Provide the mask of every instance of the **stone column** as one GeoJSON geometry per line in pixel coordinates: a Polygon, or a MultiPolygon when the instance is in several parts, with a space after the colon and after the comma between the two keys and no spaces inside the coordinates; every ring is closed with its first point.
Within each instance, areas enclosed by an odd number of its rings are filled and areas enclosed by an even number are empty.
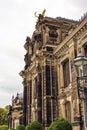
{"type": "Polygon", "coordinates": [[[38,73],[37,80],[37,111],[38,121],[41,122],[42,122],[42,87],[41,83],[42,85],[41,73],[38,73]]]}
{"type": "Polygon", "coordinates": [[[23,107],[23,124],[26,125],[27,125],[26,118],[26,113],[27,101],[27,90],[26,81],[24,79],[23,83],[24,87],[23,94],[23,102],[24,100],[23,107]]]}
{"type": "Polygon", "coordinates": [[[34,97],[35,95],[34,96],[35,88],[35,81],[36,80],[32,79],[32,119],[34,122],[35,118],[35,107],[34,109],[35,101],[34,97]]]}

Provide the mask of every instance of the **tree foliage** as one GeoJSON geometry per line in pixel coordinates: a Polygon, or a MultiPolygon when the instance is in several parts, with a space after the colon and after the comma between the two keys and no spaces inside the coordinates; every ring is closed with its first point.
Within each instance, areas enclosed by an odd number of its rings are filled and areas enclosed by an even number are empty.
{"type": "Polygon", "coordinates": [[[12,128],[9,130],[17,130],[13,128],[12,128]]]}
{"type": "Polygon", "coordinates": [[[34,121],[32,122],[28,125],[26,126],[26,130],[43,130],[43,128],[41,124],[37,121],[34,121]]]}
{"type": "Polygon", "coordinates": [[[20,125],[16,127],[16,130],[25,130],[25,126],[24,125],[20,125]]]}
{"type": "Polygon", "coordinates": [[[48,130],[72,130],[72,126],[71,123],[70,123],[66,120],[62,118],[60,119],[55,120],[57,121],[52,122],[48,130]]]}
{"type": "Polygon", "coordinates": [[[8,115],[7,117],[8,110],[8,106],[4,107],[6,108],[0,108],[0,125],[7,125],[8,123],[8,115]]]}
{"type": "Polygon", "coordinates": [[[8,130],[8,126],[6,125],[0,125],[0,130],[8,130]]]}

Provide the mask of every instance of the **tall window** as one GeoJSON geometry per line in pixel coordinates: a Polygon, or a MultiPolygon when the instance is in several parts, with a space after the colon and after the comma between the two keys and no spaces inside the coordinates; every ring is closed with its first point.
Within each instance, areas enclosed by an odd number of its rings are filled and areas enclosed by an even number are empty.
{"type": "Polygon", "coordinates": [[[87,57],[87,45],[85,45],[84,50],[85,57],[87,57]]]}
{"type": "Polygon", "coordinates": [[[37,96],[37,78],[36,76],[34,83],[34,97],[36,100],[37,96]]]}
{"type": "Polygon", "coordinates": [[[46,95],[50,95],[51,93],[51,92],[50,85],[51,87],[50,82],[50,66],[48,65],[46,65],[46,95]]]}
{"type": "Polygon", "coordinates": [[[68,59],[64,62],[63,63],[63,71],[64,83],[64,87],[67,87],[69,85],[70,81],[70,77],[69,64],[69,60],[68,59]]]}
{"type": "MultiPolygon", "coordinates": [[[[87,59],[87,43],[84,47],[84,55],[87,59]]],[[[84,68],[84,75],[87,76],[87,65],[85,65],[84,68]]]]}
{"type": "Polygon", "coordinates": [[[51,113],[52,115],[51,110],[51,103],[50,99],[47,99],[47,105],[46,103],[47,107],[46,110],[47,108],[47,124],[50,124],[52,122],[51,115],[52,117],[51,113]]]}
{"type": "Polygon", "coordinates": [[[68,102],[70,101],[66,102],[65,107],[65,116],[67,120],[71,122],[71,111],[70,102],[68,102]]]}
{"type": "Polygon", "coordinates": [[[87,128],[87,88],[84,88],[84,94],[85,98],[84,109],[85,120],[86,126],[87,128]]]}

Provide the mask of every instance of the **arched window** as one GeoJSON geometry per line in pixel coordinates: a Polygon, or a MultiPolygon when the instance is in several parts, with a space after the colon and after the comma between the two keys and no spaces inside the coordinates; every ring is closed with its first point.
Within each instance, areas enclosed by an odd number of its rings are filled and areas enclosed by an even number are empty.
{"type": "Polygon", "coordinates": [[[71,122],[71,109],[70,102],[68,100],[65,104],[65,116],[67,120],[71,122]]]}

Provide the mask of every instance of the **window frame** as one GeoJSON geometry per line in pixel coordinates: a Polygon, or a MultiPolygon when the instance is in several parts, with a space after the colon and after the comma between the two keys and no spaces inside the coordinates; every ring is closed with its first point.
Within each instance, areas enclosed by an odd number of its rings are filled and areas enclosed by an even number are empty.
{"type": "Polygon", "coordinates": [[[70,67],[69,66],[70,66],[70,63],[69,63],[69,58],[67,58],[62,62],[62,69],[63,69],[63,85],[64,85],[64,88],[68,87],[70,83],[70,67]],[[67,62],[68,62],[68,67],[67,67],[67,62]],[[67,69],[68,69],[68,72],[67,72],[67,69]],[[64,68],[66,68],[64,69],[64,68]],[[67,77],[67,76],[69,76],[67,77]],[[69,79],[67,80],[67,79],[69,79]],[[65,69],[66,69],[66,70],[65,69]]]}

